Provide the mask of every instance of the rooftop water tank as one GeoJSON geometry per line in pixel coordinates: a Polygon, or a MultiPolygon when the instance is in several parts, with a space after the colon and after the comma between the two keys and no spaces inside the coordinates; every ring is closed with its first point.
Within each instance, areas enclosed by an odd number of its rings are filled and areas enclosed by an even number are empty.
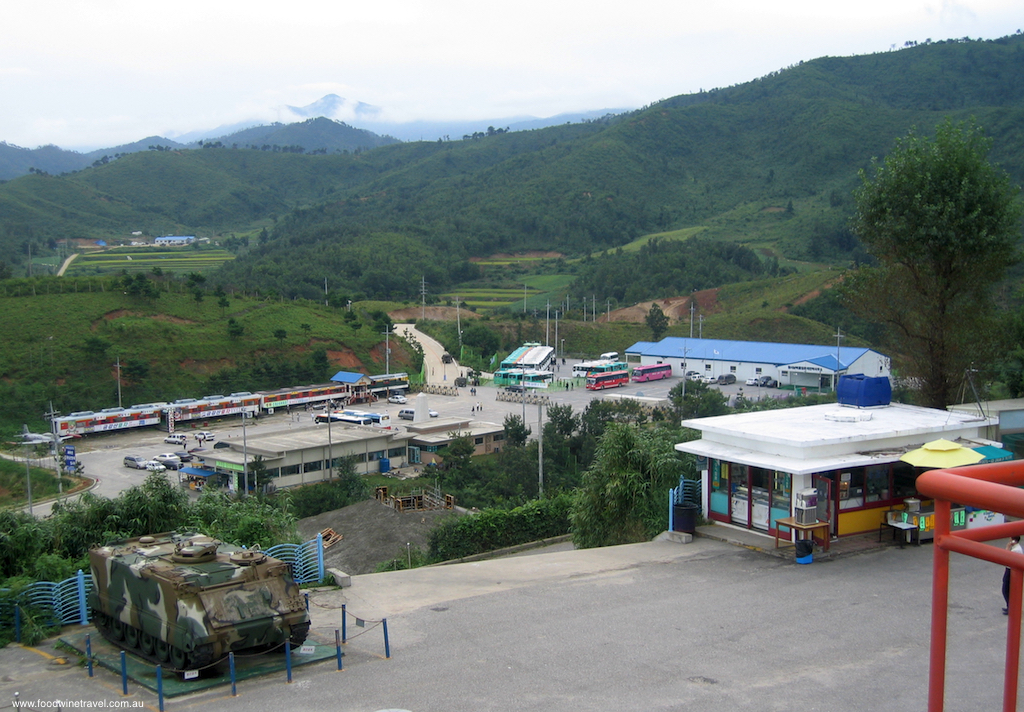
{"type": "Polygon", "coordinates": [[[885,406],[890,404],[892,391],[890,382],[888,377],[868,377],[862,374],[841,375],[837,388],[837,400],[840,405],[863,408],[885,406]]]}

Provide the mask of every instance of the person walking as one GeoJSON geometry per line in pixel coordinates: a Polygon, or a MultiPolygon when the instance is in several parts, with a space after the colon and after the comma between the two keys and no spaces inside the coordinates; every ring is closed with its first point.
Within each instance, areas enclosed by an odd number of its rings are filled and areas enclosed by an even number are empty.
{"type": "MultiPolygon", "coordinates": [[[[1008,615],[1009,603],[1010,585],[1011,569],[1007,566],[1003,574],[1002,588],[1002,592],[1006,606],[1002,610],[1003,615],[1008,615]]],[[[1024,548],[1021,547],[1020,540],[1020,536],[1015,536],[1010,538],[1006,545],[1006,549],[1012,553],[1020,554],[1024,554],[1024,548]]]]}

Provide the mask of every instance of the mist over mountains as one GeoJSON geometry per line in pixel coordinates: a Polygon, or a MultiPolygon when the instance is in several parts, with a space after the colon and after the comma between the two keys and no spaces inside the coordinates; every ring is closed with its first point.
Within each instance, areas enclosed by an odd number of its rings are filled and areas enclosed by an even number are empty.
{"type": "Polygon", "coordinates": [[[206,144],[306,153],[350,153],[404,141],[460,139],[464,136],[497,128],[519,131],[591,120],[630,109],[606,109],[562,114],[546,118],[522,116],[478,120],[390,122],[383,120],[384,111],[379,107],[330,94],[302,107],[287,105],[276,110],[281,120],[269,124],[256,119],[182,133],[171,133],[170,137],[150,136],[131,143],[85,152],[66,150],[52,144],[29,150],[0,140],[0,180],[8,180],[30,173],[63,174],[106,163],[124,155],[147,150],[185,150],[202,148],[206,144]]]}

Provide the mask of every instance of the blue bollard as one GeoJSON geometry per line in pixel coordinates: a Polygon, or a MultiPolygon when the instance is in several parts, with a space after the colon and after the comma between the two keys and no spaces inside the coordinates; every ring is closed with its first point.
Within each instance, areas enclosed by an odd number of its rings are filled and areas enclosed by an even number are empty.
{"type": "Polygon", "coordinates": [[[126,653],[123,649],[120,653],[122,688],[123,695],[128,696],[128,683],[127,672],[126,653]]]}
{"type": "Polygon", "coordinates": [[[390,648],[388,634],[387,623],[386,618],[382,619],[383,627],[383,631],[385,647],[385,657],[389,659],[390,657],[390,648]]]}
{"type": "Polygon", "coordinates": [[[287,671],[287,682],[290,683],[292,682],[292,670],[291,651],[291,647],[290,642],[286,641],[285,644],[286,669],[287,671]]]}
{"type": "Polygon", "coordinates": [[[237,696],[236,685],[236,678],[235,661],[234,654],[232,651],[229,655],[229,664],[231,684],[231,693],[233,697],[237,696]]]}
{"type": "Polygon", "coordinates": [[[163,682],[162,669],[162,665],[158,664],[156,668],[156,674],[157,688],[159,712],[164,712],[163,682]]]}
{"type": "Polygon", "coordinates": [[[91,644],[91,634],[86,634],[86,651],[87,661],[88,675],[90,678],[94,676],[93,669],[93,662],[91,644]]]}
{"type": "Polygon", "coordinates": [[[342,651],[341,650],[340,633],[338,629],[336,629],[335,632],[336,650],[338,671],[339,670],[340,672],[343,668],[342,651]]]}
{"type": "Polygon", "coordinates": [[[347,641],[346,630],[347,626],[346,607],[347,604],[342,603],[342,620],[341,639],[344,645],[347,641]]]}

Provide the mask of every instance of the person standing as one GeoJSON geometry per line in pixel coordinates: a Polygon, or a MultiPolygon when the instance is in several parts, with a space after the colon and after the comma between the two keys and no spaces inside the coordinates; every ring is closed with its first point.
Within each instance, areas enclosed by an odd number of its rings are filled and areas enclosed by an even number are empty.
{"type": "MultiPolygon", "coordinates": [[[[1003,615],[1008,615],[1010,586],[1011,569],[1007,567],[1004,572],[1002,584],[1002,592],[1006,606],[1002,610],[1003,615]]],[[[1024,554],[1024,548],[1021,547],[1020,540],[1020,536],[1015,536],[1010,538],[1006,545],[1006,549],[1012,553],[1020,554],[1024,554]]]]}

